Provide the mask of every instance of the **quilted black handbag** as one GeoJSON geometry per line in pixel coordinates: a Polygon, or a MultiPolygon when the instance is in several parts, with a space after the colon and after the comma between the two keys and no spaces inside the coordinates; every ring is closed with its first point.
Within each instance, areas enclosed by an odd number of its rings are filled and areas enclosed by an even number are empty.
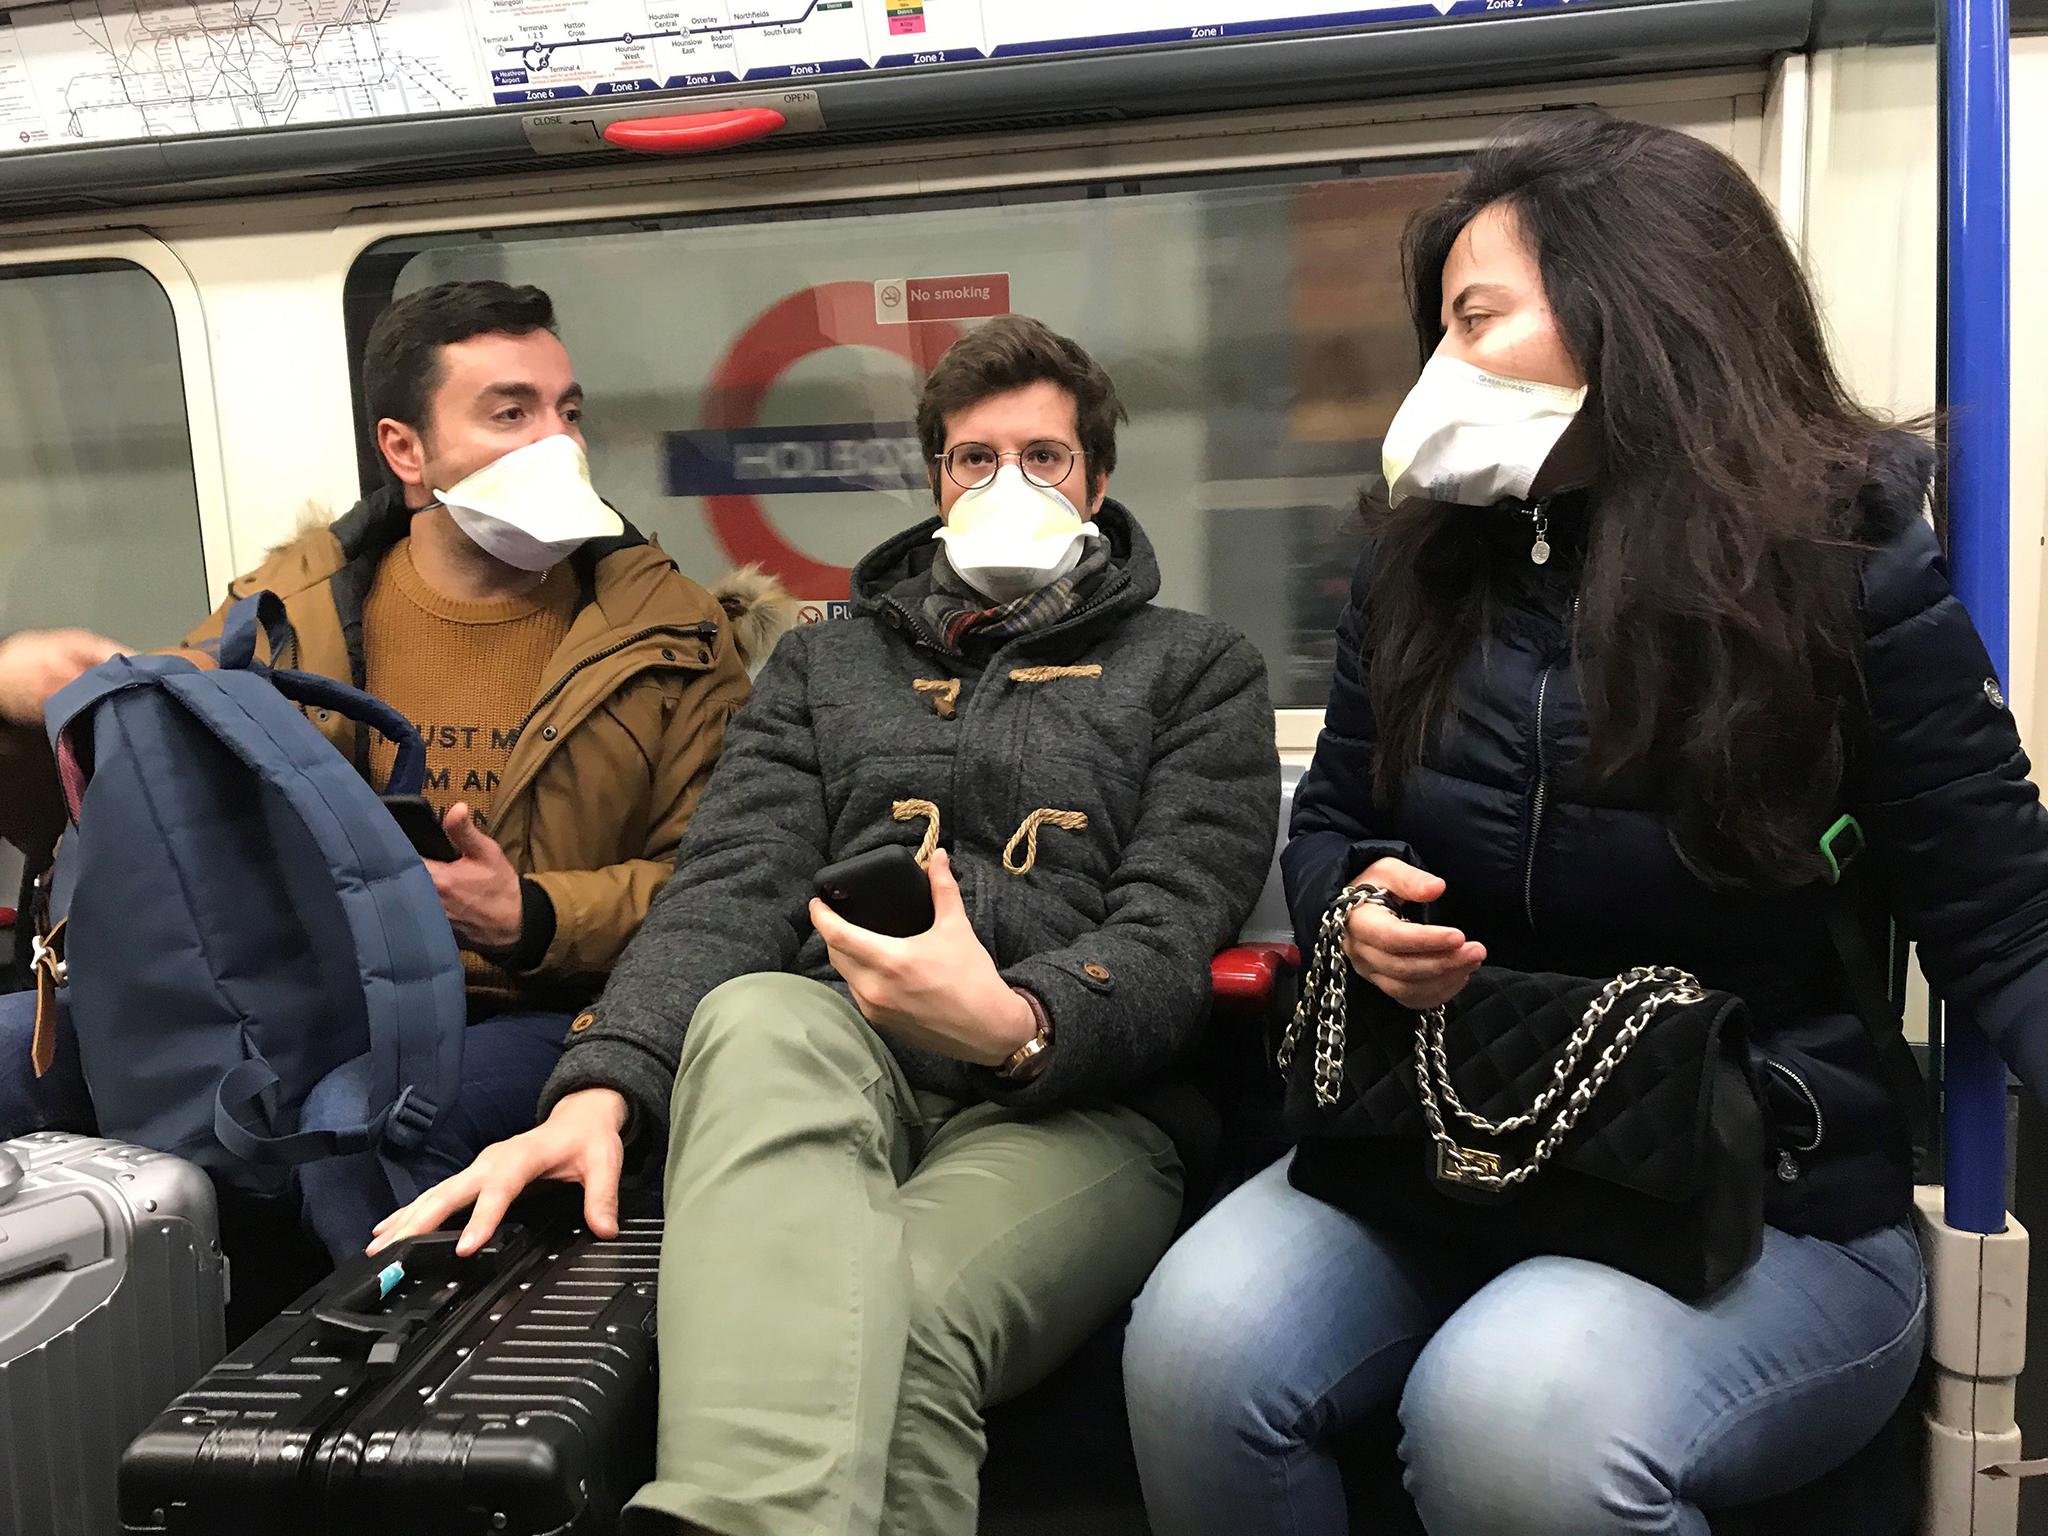
{"type": "Polygon", "coordinates": [[[1451,1005],[1417,1016],[1353,973],[1341,949],[1345,921],[1356,906],[1369,901],[1398,910],[1386,891],[1365,884],[1344,891],[1324,918],[1299,1005],[1278,1052],[1287,1079],[1286,1126],[1300,1141],[1290,1174],[1294,1186],[1386,1229],[1409,1231],[1499,1266],[1544,1253],[1606,1263],[1690,1300],[1716,1291],[1752,1263],[1760,1247],[1766,1162],[1762,1117],[1747,1065],[1747,1014],[1739,997],[1706,989],[1682,970],[1646,966],[1606,981],[1481,967],[1451,1005]]]}

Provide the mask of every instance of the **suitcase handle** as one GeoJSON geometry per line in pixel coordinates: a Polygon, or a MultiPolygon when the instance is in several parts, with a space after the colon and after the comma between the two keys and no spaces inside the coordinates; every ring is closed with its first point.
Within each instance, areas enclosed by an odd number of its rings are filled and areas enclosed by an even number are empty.
{"type": "Polygon", "coordinates": [[[474,1293],[475,1283],[495,1276],[507,1243],[520,1233],[516,1227],[507,1227],[470,1258],[457,1257],[458,1232],[436,1232],[398,1241],[364,1264],[363,1272],[341,1285],[315,1313],[316,1322],[341,1334],[371,1340],[366,1359],[374,1373],[391,1369],[399,1363],[411,1338],[465,1295],[474,1293]],[[373,1311],[404,1282],[413,1281],[413,1289],[394,1306],[373,1311]]]}
{"type": "MultiPolygon", "coordinates": [[[[331,1292],[320,1312],[323,1316],[330,1311],[368,1322],[386,1314],[367,1314],[367,1310],[381,1302],[405,1278],[423,1279],[441,1275],[453,1267],[459,1233],[435,1232],[399,1240],[378,1254],[374,1265],[364,1262],[361,1273],[331,1292]]],[[[478,1254],[479,1259],[491,1251],[487,1248],[478,1254]]]]}

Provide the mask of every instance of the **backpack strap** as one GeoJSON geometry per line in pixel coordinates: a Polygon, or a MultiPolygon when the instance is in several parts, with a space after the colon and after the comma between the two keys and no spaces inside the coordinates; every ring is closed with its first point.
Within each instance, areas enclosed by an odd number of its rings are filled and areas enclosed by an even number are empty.
{"type": "Polygon", "coordinates": [[[60,919],[45,936],[38,936],[32,942],[32,965],[36,1003],[31,1046],[31,1063],[34,1077],[41,1080],[56,1062],[59,992],[65,980],[65,968],[63,944],[66,922],[60,919]]]}
{"type": "Polygon", "coordinates": [[[1870,941],[1860,898],[1863,879],[1849,880],[1849,872],[1868,846],[1862,830],[1853,815],[1843,814],[1824,834],[1819,845],[1827,866],[1821,897],[1821,910],[1853,1008],[1871,1039],[1881,1073],[1906,1116],[1913,1143],[1925,1146],[1931,1125],[1925,1082],[1903,1034],[1903,1008],[1894,990],[1894,967],[1879,959],[1870,941]]]}
{"type": "Polygon", "coordinates": [[[218,665],[224,670],[249,670],[258,666],[255,653],[259,634],[268,641],[270,662],[274,666],[286,653],[295,653],[296,637],[283,601],[270,591],[264,590],[237,601],[227,612],[217,646],[218,665]]]}
{"type": "Polygon", "coordinates": [[[398,749],[385,791],[389,795],[418,795],[425,785],[426,761],[424,742],[410,722],[384,701],[320,674],[258,667],[250,669],[262,673],[281,695],[303,706],[328,710],[387,737],[398,749]]]}
{"type": "Polygon", "coordinates": [[[267,665],[254,659],[259,631],[268,638],[272,660],[297,646],[282,600],[267,589],[238,601],[227,614],[216,658],[222,671],[247,671],[266,676],[282,695],[303,706],[328,710],[387,737],[399,750],[385,792],[392,795],[417,795],[425,785],[425,746],[410,722],[383,700],[324,675],[267,665]]]}

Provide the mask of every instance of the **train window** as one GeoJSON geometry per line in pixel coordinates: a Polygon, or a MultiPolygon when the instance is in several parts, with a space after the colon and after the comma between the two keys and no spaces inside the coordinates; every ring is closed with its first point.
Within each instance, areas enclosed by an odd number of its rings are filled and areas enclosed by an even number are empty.
{"type": "MultiPolygon", "coordinates": [[[[1035,315],[1082,341],[1111,371],[1131,411],[1111,491],[1139,516],[1160,554],[1165,601],[1226,617],[1250,634],[1269,657],[1276,705],[1320,708],[1331,664],[1333,628],[1357,548],[1356,489],[1377,467],[1379,437],[1419,366],[1400,287],[1398,240],[1405,218],[1446,186],[1452,162],[1442,159],[1270,170],[402,237],[371,247],[351,270],[346,303],[357,359],[371,318],[394,296],[448,279],[489,277],[548,289],[590,401],[586,424],[597,485],[701,579],[736,561],[762,560],[822,617],[847,593],[847,565],[889,533],[929,515],[930,499],[911,423],[920,371],[975,319],[1010,310],[1035,315]]],[[[366,484],[376,474],[364,437],[366,484]]]]}
{"type": "Polygon", "coordinates": [[[0,455],[7,492],[0,500],[0,630],[85,624],[142,647],[174,642],[208,606],[197,490],[172,302],[157,278],[128,260],[96,259],[0,267],[0,455]]]}

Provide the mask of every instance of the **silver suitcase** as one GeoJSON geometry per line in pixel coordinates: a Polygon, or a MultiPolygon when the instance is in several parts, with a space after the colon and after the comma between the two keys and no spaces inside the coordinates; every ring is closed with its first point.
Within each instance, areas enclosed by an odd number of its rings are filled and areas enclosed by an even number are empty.
{"type": "Polygon", "coordinates": [[[0,1142],[0,1536],[108,1536],[119,1531],[115,1490],[120,1457],[127,1445],[176,1394],[190,1386],[224,1354],[225,1277],[213,1187],[203,1171],[181,1158],[87,1136],[46,1132],[0,1142]]]}

